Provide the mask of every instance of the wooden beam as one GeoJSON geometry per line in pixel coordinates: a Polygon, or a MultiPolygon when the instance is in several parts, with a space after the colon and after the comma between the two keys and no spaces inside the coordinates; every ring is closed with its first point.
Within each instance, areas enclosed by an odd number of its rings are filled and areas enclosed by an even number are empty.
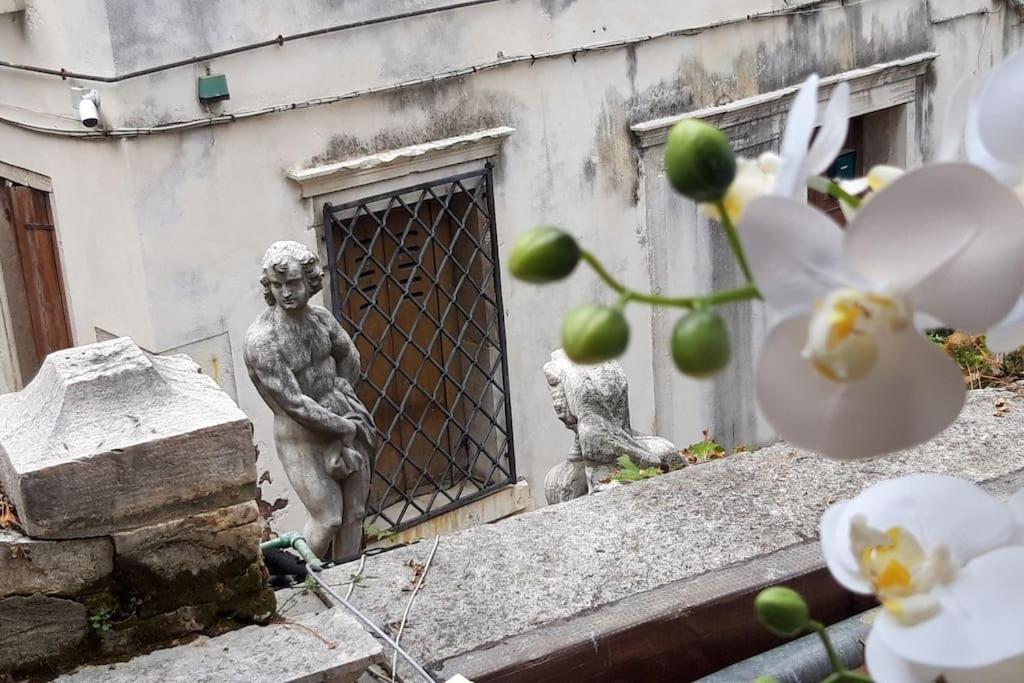
{"type": "Polygon", "coordinates": [[[784,642],[761,627],[753,612],[753,597],[766,586],[784,584],[802,592],[817,620],[830,624],[873,607],[872,599],[851,594],[836,583],[825,568],[817,541],[787,547],[774,553],[638,594],[574,617],[439,662],[428,668],[442,681],[458,672],[478,683],[621,681],[692,681],[784,642]]]}

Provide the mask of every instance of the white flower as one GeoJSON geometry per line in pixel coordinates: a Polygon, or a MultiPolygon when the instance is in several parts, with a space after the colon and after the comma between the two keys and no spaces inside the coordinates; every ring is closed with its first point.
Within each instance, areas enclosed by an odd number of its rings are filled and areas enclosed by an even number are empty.
{"type": "Polygon", "coordinates": [[[814,132],[817,107],[818,76],[813,74],[805,80],[798,92],[789,111],[780,151],[781,161],[779,165],[774,191],[775,195],[797,199],[805,199],[807,178],[820,175],[831,165],[845,142],[849,120],[849,86],[845,81],[837,85],[824,111],[821,125],[812,145],[810,140],[814,132]]]}
{"type": "MultiPolygon", "coordinates": [[[[980,88],[975,96],[970,98],[967,106],[964,142],[968,160],[987,171],[1011,188],[1024,200],[1024,106],[1024,51],[1020,51],[1005,60],[974,86],[980,88]]],[[[990,350],[999,352],[1010,351],[1024,345],[1024,297],[1005,319],[988,332],[986,342],[990,350]]],[[[971,88],[966,86],[956,97],[967,97],[971,88]]]]}
{"type": "Polygon", "coordinates": [[[739,229],[756,282],[766,302],[779,319],[767,337],[759,360],[757,395],[761,410],[782,439],[832,458],[846,460],[876,456],[926,441],[950,424],[962,408],[965,389],[959,369],[945,353],[917,332],[912,321],[922,312],[956,329],[985,329],[1006,315],[1024,287],[1024,204],[989,175],[966,163],[933,165],[901,176],[861,209],[844,231],[823,213],[800,202],[778,197],[761,197],[748,206],[739,229]]]}
{"type": "MultiPolygon", "coordinates": [[[[755,160],[743,157],[737,157],[737,173],[723,200],[726,211],[734,223],[739,222],[746,207],[754,199],[772,194],[799,199],[806,199],[806,178],[822,173],[830,166],[844,143],[848,127],[849,87],[845,82],[837,85],[825,110],[821,127],[812,145],[810,141],[815,128],[819,76],[812,74],[800,87],[789,114],[781,145],[781,155],[770,152],[763,153],[755,160]]],[[[706,214],[717,220],[721,220],[718,209],[712,204],[702,204],[702,208],[706,214]]]]}
{"type": "MultiPolygon", "coordinates": [[[[876,194],[905,173],[904,169],[889,165],[874,165],[868,172],[866,176],[845,180],[841,180],[837,183],[842,190],[851,195],[860,199],[862,203],[868,201],[876,194]]],[[[858,210],[845,201],[840,200],[839,205],[847,221],[851,221],[858,210]]]]}
{"type": "Polygon", "coordinates": [[[868,638],[866,655],[869,672],[878,682],[930,681],[943,674],[950,681],[1024,681],[1024,571],[1024,546],[1019,545],[1018,526],[1012,509],[975,485],[957,478],[933,474],[920,474],[877,483],[849,501],[839,502],[828,509],[821,521],[821,545],[826,564],[837,581],[854,592],[876,595],[884,606],[868,638]]]}

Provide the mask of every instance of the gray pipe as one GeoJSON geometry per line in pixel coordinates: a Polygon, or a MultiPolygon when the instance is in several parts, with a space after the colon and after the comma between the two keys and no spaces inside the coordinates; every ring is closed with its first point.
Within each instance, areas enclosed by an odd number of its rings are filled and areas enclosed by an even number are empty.
{"type": "MultiPolygon", "coordinates": [[[[696,683],[752,683],[759,676],[773,676],[780,683],[809,683],[821,681],[833,672],[820,639],[817,634],[810,634],[740,662],[700,679],[696,683]]],[[[848,668],[854,669],[864,664],[864,643],[877,610],[870,610],[828,627],[827,631],[839,656],[848,668]]]]}

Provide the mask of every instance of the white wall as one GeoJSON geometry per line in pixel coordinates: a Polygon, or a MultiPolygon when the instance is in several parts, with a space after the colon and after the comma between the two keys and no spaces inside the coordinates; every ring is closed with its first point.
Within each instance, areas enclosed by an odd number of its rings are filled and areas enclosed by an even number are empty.
{"type": "MultiPolygon", "coordinates": [[[[0,160],[51,176],[76,343],[95,341],[97,329],[133,336],[142,346],[158,352],[217,337],[203,352],[233,371],[239,404],[254,419],[263,468],[274,478],[264,497],[292,499],[280,526],[297,526],[299,502],[289,493],[273,452],[269,413],[248,381],[239,351],[245,329],[264,306],[258,282],[259,259],[269,242],[288,238],[316,244],[306,208],[285,170],[502,125],[516,127],[496,166],[496,212],[501,250],[536,223],[557,223],[576,233],[621,279],[645,288],[658,258],[684,282],[699,283],[693,250],[652,253],[650,244],[687,241],[653,239],[652,231],[682,231],[680,216],[649,214],[647,195],[662,178],[643,176],[640,153],[628,131],[628,124],[713,105],[797,83],[813,69],[825,75],[934,49],[940,51],[924,107],[923,129],[932,131],[940,104],[961,74],[999,58],[1005,45],[1020,41],[1009,10],[934,23],[925,3],[914,0],[877,0],[845,8],[816,3],[812,15],[743,21],[697,33],[645,39],[652,34],[708,24],[784,6],[783,1],[725,0],[704,3],[646,0],[642,9],[619,0],[509,0],[420,18],[317,37],[216,60],[209,68],[227,74],[233,98],[213,110],[234,112],[381,87],[511,56],[635,39],[631,45],[515,63],[468,76],[196,130],[123,139],[79,140],[25,130],[0,121],[0,160]]],[[[29,0],[32,9],[22,18],[0,17],[0,59],[113,75],[255,40],[366,17],[372,11],[401,11],[445,2],[348,3],[199,0],[29,0]]],[[[582,271],[554,290],[525,285],[503,274],[518,469],[541,495],[543,475],[568,450],[570,436],[555,419],[540,368],[558,341],[561,317],[573,305],[612,298],[591,273],[582,271]]],[[[665,435],[684,445],[698,439],[707,391],[688,379],[672,401],[655,401],[666,364],[654,357],[652,331],[663,329],[647,308],[630,308],[633,337],[624,365],[631,382],[634,426],[653,432],[657,423],[672,426],[665,435]]],[[[112,85],[98,84],[106,127],[144,127],[208,116],[194,96],[198,67],[189,66],[112,85]]],[[[78,122],[25,110],[71,116],[69,84],[55,78],[0,69],[0,117],[79,132],[78,122]]],[[[932,11],[955,5],[953,15],[990,6],[982,0],[931,3],[932,11]]]]}

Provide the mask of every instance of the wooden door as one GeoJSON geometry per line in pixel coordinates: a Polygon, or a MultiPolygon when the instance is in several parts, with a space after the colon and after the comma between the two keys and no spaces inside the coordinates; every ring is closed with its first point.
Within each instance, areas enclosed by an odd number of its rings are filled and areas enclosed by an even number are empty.
{"type": "Polygon", "coordinates": [[[459,328],[458,309],[451,304],[459,272],[448,247],[453,231],[450,218],[433,199],[405,207],[397,203],[378,213],[360,216],[351,227],[357,247],[344,250],[344,269],[357,280],[346,300],[344,316],[360,327],[352,333],[367,373],[357,393],[373,414],[384,441],[376,466],[379,475],[372,480],[370,503],[383,508],[406,496],[412,497],[452,483],[452,450],[460,442],[449,416],[461,414],[456,385],[463,364],[453,354],[459,328]]]}
{"type": "MultiPolygon", "coordinates": [[[[32,349],[35,355],[33,375],[48,353],[72,346],[72,342],[57,240],[48,194],[28,187],[9,185],[2,191],[4,208],[8,213],[15,236],[24,287],[25,302],[10,302],[10,304],[27,306],[32,332],[32,349]]],[[[24,376],[23,381],[27,383],[32,378],[24,376]]]]}

